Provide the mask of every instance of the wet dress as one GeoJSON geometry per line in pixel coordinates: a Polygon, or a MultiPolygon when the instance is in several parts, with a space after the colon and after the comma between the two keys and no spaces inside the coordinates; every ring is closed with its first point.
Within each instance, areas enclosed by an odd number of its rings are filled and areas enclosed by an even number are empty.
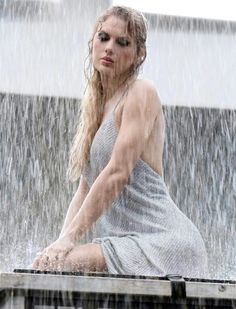
{"type": "MultiPolygon", "coordinates": [[[[179,274],[185,277],[196,277],[201,278],[206,276],[207,272],[207,256],[203,240],[198,230],[195,226],[180,210],[172,200],[162,177],[144,161],[139,159],[130,175],[129,180],[120,194],[108,209],[97,221],[94,228],[95,232],[95,237],[92,242],[101,245],[109,274],[116,274],[137,275],[154,276],[164,276],[168,274],[179,274]]],[[[112,150],[118,134],[118,130],[115,121],[115,114],[113,110],[99,128],[93,140],[90,151],[90,160],[83,172],[83,176],[90,187],[110,160],[112,150]]]]}

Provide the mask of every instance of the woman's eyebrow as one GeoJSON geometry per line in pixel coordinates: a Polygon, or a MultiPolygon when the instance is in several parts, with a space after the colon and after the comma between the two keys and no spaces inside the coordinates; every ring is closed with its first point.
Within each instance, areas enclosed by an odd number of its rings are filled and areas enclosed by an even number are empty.
{"type": "MultiPolygon", "coordinates": [[[[126,39],[131,40],[131,37],[128,35],[124,35],[126,34],[122,35],[118,35],[117,38],[126,39]]],[[[109,32],[105,31],[107,30],[100,29],[99,31],[98,29],[98,33],[102,33],[106,34],[110,36],[109,32]]]]}
{"type": "Polygon", "coordinates": [[[98,33],[103,33],[109,35],[108,32],[107,32],[103,30],[98,30],[98,33]]]}

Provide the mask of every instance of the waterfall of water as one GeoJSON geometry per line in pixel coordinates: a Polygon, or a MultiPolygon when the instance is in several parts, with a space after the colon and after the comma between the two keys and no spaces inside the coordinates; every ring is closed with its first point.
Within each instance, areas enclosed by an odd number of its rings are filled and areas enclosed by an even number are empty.
{"type": "MultiPolygon", "coordinates": [[[[65,177],[68,160],[68,153],[79,117],[79,107],[83,86],[83,63],[81,59],[86,53],[86,42],[89,32],[84,25],[87,19],[91,19],[90,29],[97,11],[107,6],[110,1],[96,1],[97,5],[78,0],[62,1],[0,1],[0,159],[1,170],[0,177],[0,271],[10,271],[14,268],[24,268],[30,264],[37,251],[44,247],[57,237],[66,211],[77,185],[65,182],[65,177]]],[[[187,214],[200,230],[205,241],[209,257],[210,273],[212,278],[229,279],[236,279],[236,245],[235,241],[236,229],[236,177],[235,173],[236,163],[236,109],[223,108],[225,103],[235,102],[235,74],[231,51],[227,51],[232,72],[225,89],[222,85],[221,109],[207,107],[210,100],[216,98],[217,88],[224,79],[212,71],[204,74],[211,76],[212,88],[203,90],[199,75],[195,76],[186,63],[186,71],[179,71],[177,61],[175,69],[171,56],[175,51],[166,49],[166,68],[170,77],[164,77],[160,62],[153,73],[150,67],[150,59],[158,58],[157,46],[153,44],[150,48],[150,54],[147,72],[153,75],[158,84],[163,98],[166,121],[166,138],[164,158],[165,181],[176,204],[187,214]],[[196,96],[199,101],[208,103],[203,107],[190,107],[196,96]],[[175,106],[175,102],[183,104],[187,106],[175,106]]],[[[202,66],[199,59],[203,60],[205,56],[201,43],[206,41],[195,31],[191,34],[194,38],[197,50],[196,59],[191,59],[191,66],[195,62],[200,65],[196,74],[202,74],[202,66]]],[[[208,52],[207,60],[212,59],[218,63],[222,74],[226,73],[227,58],[219,55],[210,58],[209,46],[204,46],[208,52]]],[[[183,31],[189,31],[196,26],[194,22],[187,25],[183,31]]],[[[174,37],[171,26],[167,32],[174,37]]],[[[227,33],[225,42],[231,42],[227,33]]],[[[169,41],[167,36],[159,43],[169,41]]],[[[176,55],[183,51],[182,44],[176,55]]],[[[155,41],[155,32],[151,35],[155,41]]],[[[158,55],[164,58],[164,52],[158,55]]],[[[169,19],[166,27],[171,24],[169,19]]],[[[192,58],[186,54],[186,59],[192,58]]]]}

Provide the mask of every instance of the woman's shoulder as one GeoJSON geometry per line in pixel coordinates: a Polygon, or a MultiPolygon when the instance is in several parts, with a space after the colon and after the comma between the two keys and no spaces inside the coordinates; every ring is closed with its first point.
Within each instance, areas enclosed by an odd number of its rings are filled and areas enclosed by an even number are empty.
{"type": "Polygon", "coordinates": [[[155,90],[156,90],[156,88],[153,81],[149,79],[136,79],[134,82],[134,84],[140,87],[142,87],[146,89],[155,90]]]}
{"type": "Polygon", "coordinates": [[[153,81],[146,79],[136,79],[133,83],[130,90],[130,95],[135,98],[136,103],[136,105],[138,101],[143,107],[147,105],[149,109],[157,109],[161,108],[161,101],[156,87],[153,82],[153,81]]]}

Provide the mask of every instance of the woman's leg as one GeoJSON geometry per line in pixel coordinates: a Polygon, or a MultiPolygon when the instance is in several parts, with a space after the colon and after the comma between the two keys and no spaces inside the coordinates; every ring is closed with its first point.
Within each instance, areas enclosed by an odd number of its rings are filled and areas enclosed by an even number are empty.
{"type": "Polygon", "coordinates": [[[63,270],[66,271],[78,271],[89,272],[96,271],[101,272],[106,271],[106,265],[105,260],[101,246],[102,245],[89,243],[89,244],[80,245],[75,247],[72,251],[68,253],[63,264],[63,270]]]}

